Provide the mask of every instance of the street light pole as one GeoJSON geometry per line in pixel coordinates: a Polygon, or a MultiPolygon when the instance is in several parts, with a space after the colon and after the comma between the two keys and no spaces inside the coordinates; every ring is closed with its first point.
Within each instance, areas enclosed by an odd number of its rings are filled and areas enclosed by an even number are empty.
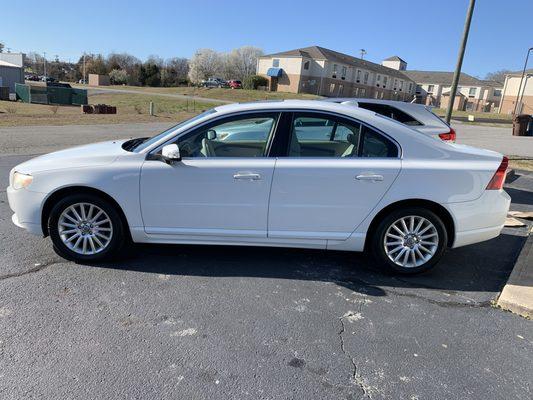
{"type": "Polygon", "coordinates": [[[454,103],[463,61],[465,51],[470,28],[471,21],[474,9],[475,4],[475,0],[470,0],[464,27],[463,34],[458,56],[456,68],[454,74],[451,88],[450,93],[450,99],[447,110],[446,115],[446,122],[450,123],[454,103]]]}
{"type": "MultiPolygon", "coordinates": [[[[517,101],[515,102],[515,106],[513,111],[513,115],[515,115],[520,98],[520,93],[522,89],[522,84],[524,79],[526,68],[527,68],[528,60],[530,53],[533,49],[533,47],[531,48],[529,48],[527,53],[525,61],[521,78],[517,95],[517,101]]],[[[525,87],[524,85],[524,89],[525,91],[525,87]]]]}
{"type": "Polygon", "coordinates": [[[44,74],[45,80],[47,76],[46,69],[46,52],[43,52],[44,58],[43,56],[44,70],[44,74]]]}

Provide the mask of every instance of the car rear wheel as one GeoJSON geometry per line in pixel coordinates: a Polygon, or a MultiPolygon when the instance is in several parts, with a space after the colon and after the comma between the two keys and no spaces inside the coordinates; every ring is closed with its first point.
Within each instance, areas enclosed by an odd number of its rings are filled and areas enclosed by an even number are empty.
{"type": "Polygon", "coordinates": [[[372,251],[376,259],[393,271],[405,274],[410,274],[424,272],[435,266],[443,255],[447,242],[447,233],[443,222],[436,214],[429,210],[419,207],[413,207],[400,210],[396,210],[387,215],[378,225],[371,243],[372,251]]]}
{"type": "Polygon", "coordinates": [[[59,201],[51,210],[48,221],[48,229],[56,252],[64,258],[75,261],[99,261],[115,255],[124,243],[124,228],[119,214],[113,205],[97,196],[90,194],[81,194],[79,195],[70,195],[59,201]]]}

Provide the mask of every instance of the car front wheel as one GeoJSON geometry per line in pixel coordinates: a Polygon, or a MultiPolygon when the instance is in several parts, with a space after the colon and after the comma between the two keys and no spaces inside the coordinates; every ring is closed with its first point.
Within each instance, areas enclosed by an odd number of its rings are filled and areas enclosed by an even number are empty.
{"type": "Polygon", "coordinates": [[[371,243],[372,250],[376,259],[394,271],[405,274],[410,274],[424,272],[435,266],[443,255],[447,242],[447,233],[443,222],[434,212],[420,207],[414,207],[400,210],[396,210],[387,215],[378,225],[371,243]]]}
{"type": "Polygon", "coordinates": [[[124,228],[119,214],[113,205],[97,196],[90,194],[69,195],[58,202],[51,210],[48,221],[49,232],[56,252],[62,257],[70,260],[84,262],[99,261],[112,256],[116,254],[123,244],[124,240],[123,234],[124,228]]]}

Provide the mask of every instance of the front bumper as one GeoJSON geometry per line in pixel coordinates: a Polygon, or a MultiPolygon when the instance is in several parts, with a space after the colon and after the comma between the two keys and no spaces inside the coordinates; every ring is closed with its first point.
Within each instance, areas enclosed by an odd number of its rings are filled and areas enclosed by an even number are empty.
{"type": "Polygon", "coordinates": [[[445,205],[453,216],[455,225],[455,237],[452,248],[463,246],[488,240],[498,236],[503,228],[511,202],[510,196],[503,190],[486,190],[481,197],[471,202],[451,203],[445,205]]]}
{"type": "Polygon", "coordinates": [[[12,217],[12,222],[17,226],[25,229],[31,233],[37,235],[43,235],[41,224],[41,218],[42,206],[46,197],[45,193],[34,192],[27,189],[21,189],[15,190],[10,186],[6,189],[9,206],[14,213],[12,217]]]}

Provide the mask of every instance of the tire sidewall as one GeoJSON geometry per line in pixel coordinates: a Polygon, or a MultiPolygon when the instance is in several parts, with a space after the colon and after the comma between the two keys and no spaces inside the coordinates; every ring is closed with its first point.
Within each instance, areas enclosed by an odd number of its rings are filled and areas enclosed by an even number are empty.
{"type": "Polygon", "coordinates": [[[380,263],[395,272],[403,274],[413,274],[425,272],[431,269],[439,262],[446,248],[448,240],[447,233],[445,226],[441,219],[432,211],[419,207],[412,207],[393,211],[383,218],[376,228],[372,242],[371,250],[374,256],[380,263]],[[387,230],[393,223],[399,219],[411,215],[418,216],[428,219],[435,227],[439,237],[439,242],[435,253],[432,258],[422,265],[417,267],[408,268],[399,266],[389,259],[385,251],[383,244],[385,235],[387,230]]]}
{"type": "Polygon", "coordinates": [[[120,216],[115,207],[105,200],[93,194],[76,194],[69,195],[57,202],[52,209],[49,215],[48,222],[48,230],[55,249],[58,254],[66,259],[78,262],[92,262],[99,261],[110,258],[116,254],[122,246],[124,242],[124,227],[120,216]],[[58,221],[61,214],[66,208],[77,203],[90,203],[97,206],[106,212],[110,219],[113,227],[113,235],[109,244],[104,250],[96,254],[88,255],[78,254],[67,247],[61,240],[58,230],[58,221]]]}

